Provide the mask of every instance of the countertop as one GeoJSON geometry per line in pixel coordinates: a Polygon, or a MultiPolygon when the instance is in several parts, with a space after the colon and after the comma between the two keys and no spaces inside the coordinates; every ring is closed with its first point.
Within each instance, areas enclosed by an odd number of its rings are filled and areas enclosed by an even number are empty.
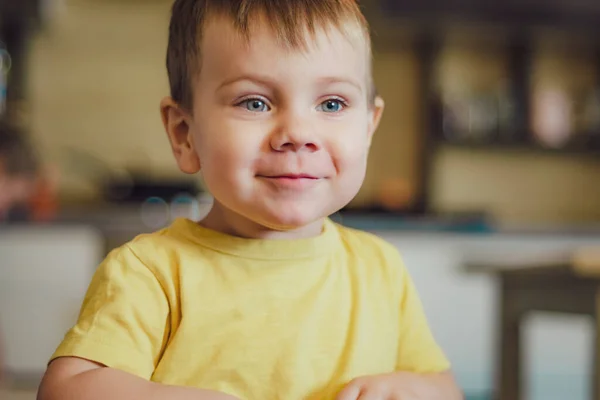
{"type": "MultiPolygon", "coordinates": [[[[376,213],[362,213],[353,211],[337,213],[331,217],[334,221],[346,226],[367,231],[395,231],[400,233],[431,234],[490,235],[581,236],[600,236],[600,222],[583,225],[566,225],[498,224],[482,215],[400,215],[376,213]]],[[[51,224],[82,224],[91,225],[106,233],[115,234],[141,233],[154,231],[165,226],[177,217],[185,217],[197,220],[203,217],[211,205],[207,203],[196,204],[191,207],[187,205],[172,207],[164,203],[126,204],[121,205],[105,204],[84,205],[65,207],[51,224]]]]}

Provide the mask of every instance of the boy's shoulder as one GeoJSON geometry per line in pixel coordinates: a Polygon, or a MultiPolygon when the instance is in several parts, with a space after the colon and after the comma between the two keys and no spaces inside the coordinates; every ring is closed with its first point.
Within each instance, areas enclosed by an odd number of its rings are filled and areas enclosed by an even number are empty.
{"type": "Polygon", "coordinates": [[[380,236],[373,233],[349,227],[338,225],[338,229],[345,252],[349,258],[350,265],[354,265],[357,271],[362,275],[362,279],[368,279],[381,284],[380,290],[389,290],[389,295],[395,298],[399,295],[398,290],[403,287],[403,283],[407,277],[407,270],[397,247],[380,236]]]}
{"type": "Polygon", "coordinates": [[[339,224],[336,224],[342,241],[346,246],[348,248],[357,253],[366,257],[371,256],[383,257],[388,261],[401,264],[401,256],[397,248],[392,244],[380,236],[370,232],[353,228],[339,224]]]}
{"type": "Polygon", "coordinates": [[[117,276],[126,277],[137,276],[148,273],[156,279],[163,288],[173,287],[176,283],[181,271],[182,260],[190,260],[193,256],[197,266],[199,260],[197,256],[202,254],[196,245],[187,238],[182,230],[181,223],[174,222],[163,228],[139,234],[111,250],[100,264],[99,272],[112,280],[117,276]]]}
{"type": "Polygon", "coordinates": [[[167,270],[172,269],[172,264],[176,263],[185,247],[186,243],[181,236],[177,234],[177,230],[172,225],[157,230],[139,234],[112,250],[107,258],[111,260],[133,260],[149,269],[155,273],[162,269],[167,270]]]}

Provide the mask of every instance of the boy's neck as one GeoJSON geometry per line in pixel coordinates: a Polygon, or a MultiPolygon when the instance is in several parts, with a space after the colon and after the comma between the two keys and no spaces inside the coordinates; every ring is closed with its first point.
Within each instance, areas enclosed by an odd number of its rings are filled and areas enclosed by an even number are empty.
{"type": "Polygon", "coordinates": [[[308,225],[296,229],[283,231],[272,229],[255,222],[224,207],[215,201],[206,217],[199,222],[203,227],[233,236],[254,239],[263,239],[282,240],[301,239],[315,237],[322,233],[325,217],[308,225]]]}

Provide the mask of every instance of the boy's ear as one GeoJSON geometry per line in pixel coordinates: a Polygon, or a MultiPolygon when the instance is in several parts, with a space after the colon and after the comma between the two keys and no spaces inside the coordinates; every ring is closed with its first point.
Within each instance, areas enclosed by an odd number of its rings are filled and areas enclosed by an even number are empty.
{"type": "Polygon", "coordinates": [[[385,103],[382,97],[378,96],[374,100],[373,105],[371,106],[369,126],[368,136],[369,140],[369,144],[371,142],[372,138],[378,127],[385,108],[385,103]]]}
{"type": "Polygon", "coordinates": [[[172,150],[181,171],[188,174],[194,174],[200,171],[201,166],[199,157],[194,146],[194,140],[190,125],[191,116],[184,110],[170,97],[166,97],[161,102],[160,107],[162,120],[170,142],[172,150]]]}

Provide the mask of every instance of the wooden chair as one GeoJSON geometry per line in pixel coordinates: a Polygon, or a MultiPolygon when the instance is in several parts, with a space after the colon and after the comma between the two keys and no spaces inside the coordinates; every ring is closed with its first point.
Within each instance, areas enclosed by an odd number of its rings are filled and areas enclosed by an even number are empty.
{"type": "Polygon", "coordinates": [[[577,249],[564,255],[518,261],[487,263],[468,263],[466,267],[470,271],[494,273],[501,279],[499,305],[500,336],[497,349],[498,364],[497,371],[497,400],[519,400],[523,398],[522,389],[523,370],[521,363],[521,328],[524,315],[534,311],[543,311],[592,316],[595,321],[594,362],[590,375],[592,379],[592,400],[600,400],[600,247],[577,249]]]}

